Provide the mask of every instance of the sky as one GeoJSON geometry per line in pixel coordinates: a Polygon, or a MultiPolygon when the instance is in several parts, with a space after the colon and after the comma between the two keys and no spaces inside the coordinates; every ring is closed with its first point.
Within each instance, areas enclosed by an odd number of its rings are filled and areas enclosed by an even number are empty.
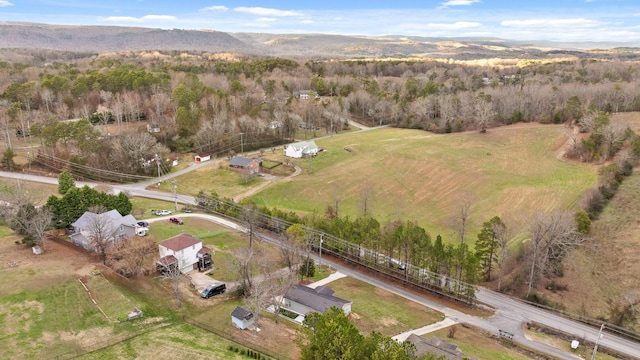
{"type": "Polygon", "coordinates": [[[375,36],[392,35],[435,37],[493,37],[516,40],[636,42],[640,41],[640,0],[439,0],[389,0],[385,1],[331,0],[302,1],[274,0],[269,1],[175,0],[0,0],[0,21],[29,22],[63,25],[107,25],[178,29],[213,30],[233,33],[242,32],[289,34],[296,33],[314,33],[375,36]]]}

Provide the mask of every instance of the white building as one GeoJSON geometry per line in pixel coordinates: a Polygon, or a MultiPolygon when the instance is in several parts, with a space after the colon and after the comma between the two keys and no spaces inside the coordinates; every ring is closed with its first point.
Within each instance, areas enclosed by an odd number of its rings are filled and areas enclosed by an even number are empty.
{"type": "Polygon", "coordinates": [[[314,141],[304,141],[290,144],[285,148],[285,156],[292,158],[300,158],[314,156],[319,152],[319,148],[314,141]]]}
{"type": "Polygon", "coordinates": [[[180,234],[163,241],[158,244],[159,248],[160,258],[157,262],[159,266],[169,267],[178,266],[181,273],[186,273],[192,270],[199,269],[199,263],[204,261],[204,259],[211,251],[208,247],[203,247],[202,241],[188,234],[180,234]]]}

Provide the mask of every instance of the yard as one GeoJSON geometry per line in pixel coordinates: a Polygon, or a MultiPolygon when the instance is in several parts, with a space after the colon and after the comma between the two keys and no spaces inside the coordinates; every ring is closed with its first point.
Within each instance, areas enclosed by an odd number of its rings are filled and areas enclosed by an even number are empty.
{"type": "Polygon", "coordinates": [[[29,247],[14,242],[20,239],[14,236],[4,227],[0,227],[0,276],[3,280],[0,284],[0,336],[0,346],[3,350],[3,358],[21,358],[25,359],[48,358],[64,354],[79,354],[111,342],[161,325],[163,321],[160,317],[152,323],[118,323],[114,321],[120,313],[131,307],[126,296],[116,287],[101,279],[90,279],[89,286],[97,301],[109,315],[107,319],[95,305],[78,279],[82,277],[91,278],[96,265],[93,259],[52,241],[48,242],[48,251],[42,255],[34,255],[29,247]],[[122,309],[120,302],[127,304],[122,309]]]}
{"type": "Polygon", "coordinates": [[[465,324],[456,324],[454,338],[448,338],[451,327],[439,330],[425,335],[422,337],[429,338],[436,336],[444,340],[457,345],[465,354],[478,358],[480,360],[524,360],[532,358],[525,355],[518,351],[510,342],[503,339],[499,339],[484,331],[465,324]]]}
{"type": "Polygon", "coordinates": [[[334,290],[336,296],[352,301],[352,320],[361,333],[370,333],[374,331],[387,336],[394,336],[406,331],[438,322],[444,319],[443,314],[385,290],[352,278],[347,277],[331,282],[328,286],[334,290]]]}

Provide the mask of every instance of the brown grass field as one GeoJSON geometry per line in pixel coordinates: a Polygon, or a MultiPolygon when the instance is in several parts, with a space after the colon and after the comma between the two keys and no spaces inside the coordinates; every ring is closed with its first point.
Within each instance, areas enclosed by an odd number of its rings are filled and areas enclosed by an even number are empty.
{"type": "MultiPolygon", "coordinates": [[[[631,300],[640,300],[637,290],[640,286],[640,264],[637,260],[640,252],[640,176],[636,167],[633,175],[624,179],[616,194],[599,218],[593,221],[590,239],[585,247],[575,250],[564,261],[564,276],[557,281],[569,287],[567,291],[552,292],[548,290],[542,290],[543,294],[553,301],[563,305],[569,311],[595,318],[609,316],[609,300],[618,301],[627,298],[631,300]]],[[[640,133],[640,113],[617,114],[612,119],[627,122],[634,131],[640,133]]]]}

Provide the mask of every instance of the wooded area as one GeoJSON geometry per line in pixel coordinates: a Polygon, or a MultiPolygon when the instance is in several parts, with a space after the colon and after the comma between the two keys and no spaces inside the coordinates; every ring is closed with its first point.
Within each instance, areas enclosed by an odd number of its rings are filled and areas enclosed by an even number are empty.
{"type": "MultiPolygon", "coordinates": [[[[598,113],[640,110],[639,64],[630,61],[586,59],[554,61],[522,61],[516,66],[479,67],[433,60],[415,61],[315,61],[301,62],[275,58],[240,61],[207,60],[200,53],[152,55],[141,53],[136,56],[111,54],[76,60],[38,64],[0,62],[0,126],[6,147],[23,146],[29,136],[40,136],[37,160],[53,157],[94,168],[128,174],[153,175],[160,169],[154,162],[166,162],[171,152],[191,152],[216,155],[277,145],[294,139],[297,129],[319,129],[315,135],[339,132],[350,117],[368,125],[388,125],[442,132],[473,130],[485,131],[491,127],[521,122],[559,123],[596,118],[598,113]],[[140,124],[139,130],[118,136],[98,132],[89,124],[114,124],[119,128],[125,124],[140,124]],[[311,90],[309,99],[295,98],[294,91],[311,90]],[[18,135],[21,143],[12,145],[12,134],[18,135]]],[[[594,154],[588,145],[579,155],[590,158],[608,154],[594,154]]],[[[623,130],[610,128],[608,141],[613,141],[623,130]]]]}

